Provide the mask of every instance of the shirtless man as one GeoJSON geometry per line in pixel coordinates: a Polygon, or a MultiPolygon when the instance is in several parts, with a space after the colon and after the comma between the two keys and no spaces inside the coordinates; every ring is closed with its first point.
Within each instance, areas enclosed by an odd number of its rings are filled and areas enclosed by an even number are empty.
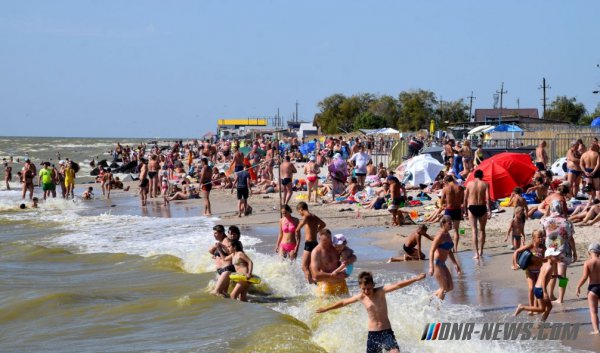
{"type": "Polygon", "coordinates": [[[321,229],[318,234],[320,242],[311,253],[310,271],[313,279],[318,284],[318,295],[323,296],[333,296],[348,295],[348,290],[345,279],[346,275],[344,271],[340,272],[335,270],[340,266],[340,256],[333,245],[331,232],[327,229],[321,229]]]}
{"type": "Polygon", "coordinates": [[[489,206],[490,201],[488,184],[482,180],[483,176],[483,170],[476,170],[474,173],[474,180],[468,184],[465,191],[464,202],[464,213],[467,214],[469,219],[472,230],[472,236],[475,252],[474,259],[482,258],[486,235],[485,230],[487,219],[491,217],[491,209],[489,206]],[[481,250],[479,250],[478,239],[478,233],[481,233],[481,250]],[[477,228],[479,224],[480,229],[477,228]]]}
{"type": "Polygon", "coordinates": [[[385,294],[403,288],[413,283],[425,279],[424,273],[410,279],[381,287],[374,288],[374,282],[372,274],[368,272],[363,272],[359,274],[358,281],[361,292],[351,297],[328,306],[317,309],[316,313],[323,313],[331,310],[340,308],[359,301],[364,305],[368,315],[368,324],[367,353],[378,352],[385,350],[398,353],[400,351],[393,332],[391,326],[388,315],[387,303],[385,294]]]}
{"type": "Polygon", "coordinates": [[[140,158],[140,163],[141,163],[139,176],[140,184],[139,183],[141,202],[142,206],[146,206],[148,191],[149,182],[148,177],[148,167],[144,158],[140,158]]]}
{"type": "MultiPolygon", "coordinates": [[[[308,282],[310,283],[314,283],[310,268],[311,260],[311,253],[318,244],[317,235],[320,230],[325,228],[326,224],[318,217],[308,211],[308,205],[304,201],[297,204],[297,209],[302,219],[296,228],[296,238],[299,239],[302,229],[305,228],[305,242],[304,251],[302,257],[302,269],[308,282]]],[[[297,254],[301,242],[297,242],[295,252],[297,254]]]]}
{"type": "Polygon", "coordinates": [[[274,145],[266,151],[266,156],[267,178],[267,179],[272,180],[274,180],[273,169],[274,166],[277,159],[277,149],[275,145],[274,145]]]}
{"type": "Polygon", "coordinates": [[[452,226],[455,233],[454,250],[455,254],[458,250],[459,236],[459,227],[462,216],[462,206],[464,198],[464,191],[460,186],[456,184],[453,176],[447,175],[444,179],[445,186],[442,191],[441,203],[444,208],[444,215],[450,217],[452,221],[452,226]]]}
{"type": "Polygon", "coordinates": [[[4,171],[5,169],[4,179],[6,187],[7,190],[11,190],[9,182],[12,181],[12,167],[8,162],[4,161],[4,171]]]}
{"type": "Polygon", "coordinates": [[[149,189],[150,197],[152,198],[156,197],[159,189],[159,179],[158,174],[160,170],[160,164],[156,155],[152,155],[148,164],[148,169],[149,189]]]}
{"type": "Polygon", "coordinates": [[[574,198],[576,196],[579,190],[579,185],[581,181],[582,171],[580,164],[580,158],[581,156],[578,151],[579,145],[577,142],[573,142],[570,148],[567,152],[566,158],[567,158],[568,179],[567,179],[570,184],[571,194],[574,198]]]}
{"type": "Polygon", "coordinates": [[[453,140],[449,140],[444,146],[444,163],[448,163],[452,164],[453,162],[453,156],[454,152],[453,145],[453,140]]]}
{"type": "Polygon", "coordinates": [[[235,152],[233,156],[233,160],[234,166],[235,164],[234,170],[236,173],[242,171],[244,168],[244,154],[236,147],[234,150],[235,152]]]}
{"type": "Polygon", "coordinates": [[[600,155],[598,152],[600,147],[596,144],[592,144],[590,148],[586,152],[582,154],[580,164],[583,169],[588,185],[590,185],[595,193],[595,198],[600,198],[600,155]]]}
{"type": "Polygon", "coordinates": [[[546,170],[546,166],[548,163],[548,156],[545,149],[547,144],[546,145],[546,141],[542,141],[536,148],[535,154],[536,156],[535,164],[539,171],[541,171],[546,170]]]}
{"type": "Polygon", "coordinates": [[[205,156],[201,161],[202,168],[200,174],[200,186],[203,194],[204,202],[204,216],[212,216],[210,197],[210,192],[212,188],[212,170],[208,164],[208,160],[205,156]]]}
{"type": "Polygon", "coordinates": [[[297,171],[293,163],[290,162],[290,156],[286,154],[285,160],[280,166],[280,170],[282,178],[281,182],[283,194],[283,204],[288,204],[292,196],[293,190],[292,192],[293,183],[292,185],[293,178],[293,174],[297,172],[297,171]]]}

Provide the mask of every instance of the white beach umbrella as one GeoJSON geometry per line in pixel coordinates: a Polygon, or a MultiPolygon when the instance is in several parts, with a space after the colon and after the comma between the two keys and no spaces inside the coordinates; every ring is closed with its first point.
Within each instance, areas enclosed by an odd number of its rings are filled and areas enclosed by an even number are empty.
{"type": "Polygon", "coordinates": [[[420,184],[428,184],[433,182],[439,173],[444,167],[443,165],[429,154],[421,154],[407,161],[405,172],[410,172],[412,176],[408,182],[414,186],[418,186],[420,184]]]}

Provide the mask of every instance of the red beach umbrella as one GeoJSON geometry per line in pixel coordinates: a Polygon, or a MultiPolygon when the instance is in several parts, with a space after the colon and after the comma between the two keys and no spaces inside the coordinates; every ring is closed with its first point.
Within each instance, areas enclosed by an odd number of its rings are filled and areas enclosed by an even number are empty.
{"type": "MultiPolygon", "coordinates": [[[[484,174],[483,181],[487,182],[490,186],[490,197],[495,200],[505,197],[510,196],[514,188],[518,186],[522,187],[531,181],[536,169],[532,163],[529,155],[520,153],[501,153],[483,161],[475,170],[482,170],[484,174]]],[[[466,181],[468,183],[475,178],[471,172],[466,181]]]]}

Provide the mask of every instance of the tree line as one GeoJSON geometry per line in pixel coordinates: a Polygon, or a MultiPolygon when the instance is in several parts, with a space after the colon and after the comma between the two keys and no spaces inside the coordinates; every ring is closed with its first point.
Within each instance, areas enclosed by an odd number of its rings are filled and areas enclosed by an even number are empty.
{"type": "MultiPolygon", "coordinates": [[[[469,108],[464,99],[449,101],[438,99],[434,92],[426,90],[419,89],[410,91],[403,91],[396,97],[388,95],[379,95],[368,93],[357,94],[348,97],[342,94],[334,94],[317,103],[320,110],[314,117],[317,124],[325,134],[345,133],[361,129],[375,129],[387,127],[397,128],[401,131],[415,131],[421,129],[429,129],[430,121],[434,120],[436,124],[436,129],[443,129],[448,125],[469,121],[469,108]]],[[[556,120],[566,121],[575,124],[589,125],[593,118],[600,115],[600,103],[592,114],[588,114],[585,106],[574,98],[559,96],[547,107],[546,118],[556,120]]]]}

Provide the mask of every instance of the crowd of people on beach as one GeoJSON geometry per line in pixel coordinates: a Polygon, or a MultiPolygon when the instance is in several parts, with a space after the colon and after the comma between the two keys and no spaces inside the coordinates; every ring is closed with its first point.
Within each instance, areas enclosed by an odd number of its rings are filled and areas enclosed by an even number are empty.
{"type": "MultiPolygon", "coordinates": [[[[435,278],[439,287],[434,294],[442,301],[454,287],[452,273],[446,263],[450,259],[457,275],[461,275],[461,267],[456,256],[464,230],[460,221],[469,220],[475,261],[479,261],[484,255],[487,222],[498,209],[497,200],[492,200],[484,172],[476,167],[485,161],[482,145],[473,150],[469,139],[461,143],[450,139],[444,142],[443,158],[444,168],[430,185],[409,186],[402,173],[387,169],[383,163],[374,165],[372,155],[375,145],[372,139],[331,137],[311,140],[258,138],[253,140],[226,139],[184,142],[179,140],[170,146],[141,145],[133,149],[118,144],[111,153],[114,163],[129,164],[134,162],[141,204],[144,208],[151,199],[159,199],[166,208],[174,201],[201,198],[204,202],[204,215],[212,216],[210,195],[213,188],[236,193],[236,217],[252,216],[251,195],[281,193],[281,217],[278,223],[279,233],[274,248],[281,258],[298,259],[307,283],[315,283],[321,296],[348,296],[346,279],[352,273],[357,257],[343,234],[332,234],[321,218],[309,210],[309,205],[354,204],[360,209],[388,210],[391,225],[399,227],[418,222],[417,228],[407,236],[403,246],[404,256],[390,258],[389,262],[428,261],[429,275],[435,278]],[[436,193],[439,197],[436,202],[437,209],[423,219],[406,211],[406,207],[419,200],[431,200],[436,193]],[[294,217],[290,202],[297,191],[306,191],[305,201],[298,202],[295,208],[300,217],[294,217]],[[427,227],[439,223],[437,234],[429,236],[427,227]],[[432,241],[428,251],[424,251],[423,238],[432,241]],[[303,255],[299,255],[302,231],[304,235],[303,255]]],[[[518,306],[516,312],[542,313],[541,320],[546,320],[554,303],[563,303],[568,280],[566,276],[567,267],[578,259],[574,235],[576,224],[591,226],[600,221],[600,158],[598,141],[594,140],[588,148],[579,140],[573,143],[566,156],[568,172],[564,181],[549,172],[545,141],[538,145],[532,163],[538,169],[526,184],[516,187],[505,203],[514,210],[505,238],[513,252],[511,268],[524,270],[529,294],[529,304],[518,306]],[[525,223],[532,219],[540,219],[540,227],[530,235],[532,241],[526,242],[525,223]],[[559,285],[558,297],[553,296],[557,281],[559,285]]],[[[223,225],[213,228],[216,243],[209,251],[214,258],[218,276],[213,294],[245,301],[255,273],[253,262],[244,251],[238,226],[230,226],[226,235],[223,225]],[[230,281],[236,283],[229,293],[230,281]],[[242,275],[232,280],[231,274],[242,275]]],[[[318,311],[323,312],[361,301],[370,313],[369,330],[375,332],[369,346],[394,348],[393,333],[385,309],[384,294],[425,278],[424,273],[410,280],[375,289],[371,273],[360,273],[358,279],[361,293],[318,311]]],[[[60,161],[57,167],[48,162],[43,162],[40,172],[28,158],[19,173],[23,200],[27,193],[33,199],[35,177],[43,192],[43,199],[56,196],[57,185],[65,199],[74,197],[75,171],[72,160],[60,161]]],[[[593,332],[598,333],[597,307],[600,284],[600,245],[592,242],[577,291],[578,296],[584,282],[589,280],[588,295],[593,332]]],[[[112,190],[124,184],[115,178],[110,167],[98,164],[98,181],[104,197],[110,198],[112,190]]],[[[6,188],[12,178],[12,161],[4,160],[6,188]]],[[[85,199],[93,198],[93,187],[88,187],[81,196],[85,199]]]]}

